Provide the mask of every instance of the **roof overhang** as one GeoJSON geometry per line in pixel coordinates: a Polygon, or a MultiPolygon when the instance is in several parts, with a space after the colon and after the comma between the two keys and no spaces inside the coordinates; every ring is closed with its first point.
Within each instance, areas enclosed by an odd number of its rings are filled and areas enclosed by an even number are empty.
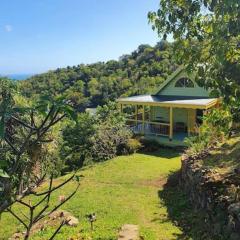
{"type": "Polygon", "coordinates": [[[220,98],[210,98],[194,97],[172,96],[150,95],[139,95],[141,96],[137,96],[125,98],[121,98],[117,100],[118,103],[128,105],[136,105],[155,106],[168,107],[181,108],[202,109],[208,109],[216,105],[220,102],[220,98]]]}

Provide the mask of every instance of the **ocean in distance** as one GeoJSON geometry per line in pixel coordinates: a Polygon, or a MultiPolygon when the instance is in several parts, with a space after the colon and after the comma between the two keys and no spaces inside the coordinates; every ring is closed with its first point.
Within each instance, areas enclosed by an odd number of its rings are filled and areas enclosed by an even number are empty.
{"type": "Polygon", "coordinates": [[[5,76],[13,80],[24,80],[34,75],[32,74],[10,74],[5,76]]]}

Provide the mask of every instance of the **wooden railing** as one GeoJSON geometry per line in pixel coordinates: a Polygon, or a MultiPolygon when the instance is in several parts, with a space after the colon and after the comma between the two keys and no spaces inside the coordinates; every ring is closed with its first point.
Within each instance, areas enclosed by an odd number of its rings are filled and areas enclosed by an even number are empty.
{"type": "Polygon", "coordinates": [[[170,132],[170,124],[168,123],[154,122],[137,120],[128,119],[127,121],[127,125],[136,133],[150,134],[157,135],[165,136],[169,136],[170,132]]]}
{"type": "Polygon", "coordinates": [[[165,123],[161,123],[151,122],[153,123],[149,123],[145,124],[145,128],[147,127],[148,128],[148,129],[146,129],[147,131],[149,129],[149,131],[150,133],[158,135],[169,136],[170,132],[170,124],[165,123]]]}

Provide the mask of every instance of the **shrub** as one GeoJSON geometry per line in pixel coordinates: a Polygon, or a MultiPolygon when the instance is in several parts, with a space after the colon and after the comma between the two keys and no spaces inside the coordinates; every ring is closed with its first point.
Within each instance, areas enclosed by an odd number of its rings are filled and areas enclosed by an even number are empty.
{"type": "Polygon", "coordinates": [[[220,108],[218,109],[212,109],[205,115],[203,119],[206,125],[211,129],[213,128],[214,129],[216,133],[225,134],[223,135],[228,135],[230,132],[233,120],[233,118],[230,112],[227,108],[220,108]]]}
{"type": "Polygon", "coordinates": [[[77,123],[71,122],[64,128],[62,133],[63,135],[63,142],[61,150],[61,158],[65,163],[65,167],[64,171],[69,171],[80,168],[84,165],[86,160],[89,160],[92,144],[91,139],[95,132],[95,122],[94,118],[87,113],[82,113],[78,115],[77,123]]]}
{"type": "Polygon", "coordinates": [[[128,128],[120,126],[117,126],[111,122],[112,123],[106,122],[104,122],[98,126],[97,129],[96,133],[93,138],[92,141],[92,153],[93,161],[103,161],[108,160],[115,157],[115,156],[123,154],[126,152],[126,147],[129,140],[132,136],[131,132],[128,128]]]}
{"type": "Polygon", "coordinates": [[[225,138],[229,136],[232,124],[232,117],[229,111],[226,109],[220,108],[222,109],[213,109],[203,118],[204,122],[198,129],[198,134],[190,137],[185,140],[185,143],[188,145],[187,154],[195,158],[199,156],[200,155],[207,153],[211,148],[216,146],[224,142],[225,138]]]}
{"type": "Polygon", "coordinates": [[[92,139],[92,148],[91,152],[93,161],[104,161],[112,158],[118,155],[125,154],[127,150],[126,148],[128,141],[132,136],[132,132],[126,126],[126,121],[125,117],[119,110],[116,103],[110,102],[108,104],[97,108],[97,112],[95,117],[96,123],[96,130],[94,135],[92,139]]]}
{"type": "Polygon", "coordinates": [[[63,142],[61,152],[61,157],[65,162],[66,168],[63,170],[67,171],[80,168],[84,165],[94,162],[104,161],[113,158],[118,155],[125,154],[128,152],[127,146],[129,140],[132,136],[132,132],[126,126],[126,121],[124,115],[121,114],[115,103],[111,102],[108,104],[97,108],[96,115],[92,116],[86,113],[78,114],[78,120],[76,124],[70,123],[67,125],[63,131],[63,142]]]}
{"type": "Polygon", "coordinates": [[[198,135],[200,136],[193,136],[185,139],[185,143],[188,145],[188,149],[186,151],[187,154],[193,158],[197,158],[200,155],[208,151],[209,147],[209,136],[201,135],[202,136],[198,135]]]}
{"type": "Polygon", "coordinates": [[[153,152],[158,150],[160,146],[160,144],[155,140],[151,139],[147,139],[143,137],[139,139],[141,140],[140,141],[143,147],[144,151],[149,152],[153,152]]]}
{"type": "Polygon", "coordinates": [[[142,148],[142,145],[140,141],[136,139],[131,138],[131,139],[128,140],[126,147],[126,149],[129,154],[135,153],[142,148]]]}

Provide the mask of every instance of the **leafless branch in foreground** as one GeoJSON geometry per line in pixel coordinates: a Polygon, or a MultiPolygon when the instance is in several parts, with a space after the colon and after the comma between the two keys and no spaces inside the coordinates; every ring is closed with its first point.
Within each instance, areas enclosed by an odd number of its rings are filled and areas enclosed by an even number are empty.
{"type": "MultiPolygon", "coordinates": [[[[24,236],[24,240],[28,240],[30,236],[32,228],[33,228],[34,224],[35,224],[44,218],[48,216],[57,210],[74,196],[78,190],[80,186],[80,182],[77,182],[75,190],[67,197],[65,199],[55,206],[53,206],[49,211],[50,205],[50,199],[52,194],[57,190],[66,184],[71,180],[72,180],[75,175],[74,173],[73,175],[62,183],[55,187],[53,187],[53,177],[50,178],[48,186],[48,190],[38,195],[37,193],[31,193],[37,196],[44,196],[37,202],[33,206],[29,200],[29,203],[25,201],[22,199],[16,201],[20,204],[25,208],[27,209],[28,215],[24,214],[23,215],[27,220],[27,222],[22,220],[22,218],[10,208],[7,208],[6,212],[8,212],[13,216],[23,225],[26,230],[24,236]]],[[[58,233],[62,227],[68,223],[68,221],[67,220],[63,220],[59,227],[56,230],[49,240],[52,240],[58,233]]]]}
{"type": "MultiPolygon", "coordinates": [[[[74,173],[67,179],[57,186],[53,187],[53,176],[51,176],[48,182],[48,190],[41,192],[37,191],[40,186],[46,182],[46,173],[42,171],[35,173],[34,169],[41,161],[41,155],[36,149],[40,148],[44,145],[52,141],[52,139],[48,137],[52,127],[66,117],[61,108],[53,103],[45,115],[41,115],[37,108],[33,109],[23,115],[21,113],[17,112],[11,116],[4,126],[5,128],[2,134],[4,134],[2,149],[6,149],[10,153],[12,158],[8,167],[8,177],[2,181],[1,177],[0,180],[4,185],[4,191],[0,199],[0,214],[3,212],[7,212],[10,214],[22,224],[26,230],[24,236],[25,240],[29,239],[33,226],[41,220],[60,208],[62,205],[73,197],[77,191],[80,185],[78,180],[76,188],[71,194],[58,204],[52,207],[50,203],[52,194],[75,178],[76,173],[74,173]],[[11,208],[14,203],[20,204],[22,208],[26,208],[26,212],[21,209],[20,213],[11,208]],[[25,201],[26,197],[32,197],[38,201],[32,205],[31,201],[25,201]]],[[[53,239],[63,226],[67,224],[67,221],[63,221],[50,239],[53,239]]],[[[4,118],[4,111],[0,117],[4,118]]]]}

